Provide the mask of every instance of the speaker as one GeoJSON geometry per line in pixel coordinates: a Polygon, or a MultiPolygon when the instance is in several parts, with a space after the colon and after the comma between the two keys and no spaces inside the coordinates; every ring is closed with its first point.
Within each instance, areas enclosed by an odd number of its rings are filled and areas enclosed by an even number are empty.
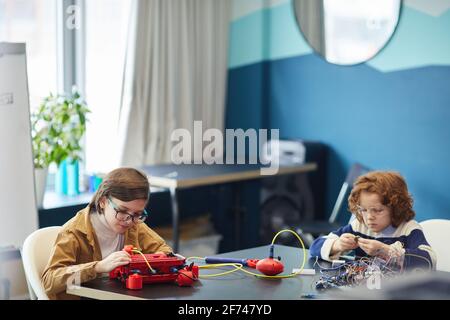
{"type": "MultiPolygon", "coordinates": [[[[314,217],[314,199],[308,181],[307,173],[278,176],[263,179],[261,189],[261,213],[260,238],[263,245],[271,242],[275,234],[279,231],[293,225],[299,225],[301,221],[310,220],[314,217]]],[[[287,233],[281,233],[277,239],[277,243],[298,246],[298,240],[291,234],[287,233]]]]}
{"type": "MultiPolygon", "coordinates": [[[[307,173],[269,177],[262,180],[260,203],[260,234],[261,246],[270,243],[277,232],[292,225],[300,225],[302,222],[326,218],[325,211],[327,166],[329,154],[329,147],[324,143],[317,141],[308,141],[302,140],[305,147],[305,162],[312,162],[317,164],[317,170],[307,173]]],[[[277,243],[298,246],[298,241],[294,236],[289,233],[282,233],[277,239],[277,243]]],[[[309,238],[307,241],[311,242],[309,238]]]]}

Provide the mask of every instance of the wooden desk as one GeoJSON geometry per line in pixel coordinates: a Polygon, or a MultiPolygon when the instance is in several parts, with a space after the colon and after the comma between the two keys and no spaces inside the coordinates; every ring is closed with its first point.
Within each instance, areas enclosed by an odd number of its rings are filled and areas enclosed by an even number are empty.
{"type": "MultiPolygon", "coordinates": [[[[301,299],[303,294],[316,292],[314,285],[319,276],[299,275],[291,278],[279,279],[263,279],[237,271],[233,273],[217,277],[201,279],[195,282],[193,287],[180,287],[175,283],[149,284],[144,286],[143,290],[127,290],[125,285],[116,279],[100,278],[68,289],[67,293],[83,297],[95,299],[156,299],[171,300],[175,299],[192,300],[274,300],[278,299],[289,300],[301,299]]],[[[293,268],[299,268],[303,260],[303,251],[299,248],[275,245],[274,256],[280,256],[285,268],[284,274],[289,274],[293,268]]],[[[217,255],[222,257],[241,258],[252,258],[263,259],[269,255],[269,246],[264,246],[217,255]]],[[[226,269],[202,269],[199,274],[216,274],[226,269]]],[[[312,269],[312,264],[308,259],[305,268],[312,269]]],[[[258,272],[253,269],[247,269],[253,272],[258,272]]]]}
{"type": "MultiPolygon", "coordinates": [[[[204,164],[198,165],[182,165],[166,164],[158,165],[146,166],[142,168],[148,176],[151,185],[155,187],[164,187],[170,190],[172,209],[173,239],[173,250],[178,253],[179,245],[179,209],[177,197],[177,190],[185,188],[219,184],[271,177],[267,175],[261,175],[261,169],[267,167],[260,164],[239,164],[229,165],[225,164],[221,165],[208,165],[204,164]]],[[[306,163],[301,165],[280,166],[277,175],[305,173],[313,171],[317,169],[316,163],[306,163]]],[[[240,191],[238,182],[234,188],[235,208],[235,225],[237,238],[239,236],[240,221],[239,198],[240,191]]],[[[236,247],[239,248],[239,237],[236,240],[236,247]]]]}

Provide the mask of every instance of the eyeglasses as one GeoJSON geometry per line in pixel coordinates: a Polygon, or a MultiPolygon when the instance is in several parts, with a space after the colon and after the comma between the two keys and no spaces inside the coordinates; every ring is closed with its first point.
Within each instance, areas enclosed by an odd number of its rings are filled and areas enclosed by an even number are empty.
{"type": "Polygon", "coordinates": [[[375,208],[371,208],[367,209],[360,206],[357,206],[357,211],[362,215],[368,216],[366,215],[369,214],[369,213],[375,216],[380,216],[384,214],[385,211],[386,213],[386,207],[375,208]]]}
{"type": "Polygon", "coordinates": [[[131,220],[134,223],[141,223],[145,221],[148,216],[148,212],[144,209],[143,213],[137,214],[130,214],[124,210],[120,210],[116,204],[112,201],[110,197],[108,197],[108,200],[111,206],[115,212],[116,212],[115,217],[117,220],[127,222],[131,220]]]}

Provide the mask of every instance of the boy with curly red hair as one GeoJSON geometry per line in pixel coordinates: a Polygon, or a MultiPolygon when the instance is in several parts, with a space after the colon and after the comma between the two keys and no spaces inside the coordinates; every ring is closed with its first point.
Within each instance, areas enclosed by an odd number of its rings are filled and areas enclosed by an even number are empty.
{"type": "Polygon", "coordinates": [[[327,236],[316,239],[311,246],[309,254],[313,257],[318,257],[329,261],[334,260],[351,250],[355,250],[355,256],[380,256],[384,258],[393,257],[404,257],[404,267],[429,266],[434,267],[436,263],[435,254],[426,240],[420,225],[414,219],[415,213],[412,208],[413,200],[408,191],[406,182],[399,173],[387,171],[373,171],[358,178],[355,182],[348,200],[349,209],[356,218],[349,224],[331,233],[327,236]]]}

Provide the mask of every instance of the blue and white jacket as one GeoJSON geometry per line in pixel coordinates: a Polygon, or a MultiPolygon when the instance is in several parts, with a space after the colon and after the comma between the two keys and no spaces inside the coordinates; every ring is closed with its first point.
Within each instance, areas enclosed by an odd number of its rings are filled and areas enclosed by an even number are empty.
{"type": "MultiPolygon", "coordinates": [[[[377,240],[389,245],[398,252],[400,250],[405,253],[404,260],[404,265],[406,268],[411,267],[428,267],[429,263],[427,261],[431,262],[434,270],[436,263],[436,255],[426,240],[420,224],[413,220],[400,224],[397,228],[390,226],[378,233],[372,232],[365,224],[360,222],[355,218],[351,223],[332,232],[326,236],[318,238],[313,242],[310,248],[310,257],[318,257],[324,260],[330,261],[338,259],[340,255],[347,255],[350,251],[344,252],[339,252],[331,256],[330,253],[333,243],[344,233],[349,233],[362,238],[377,240]]],[[[364,257],[368,255],[360,248],[355,248],[355,257],[364,257]]]]}

